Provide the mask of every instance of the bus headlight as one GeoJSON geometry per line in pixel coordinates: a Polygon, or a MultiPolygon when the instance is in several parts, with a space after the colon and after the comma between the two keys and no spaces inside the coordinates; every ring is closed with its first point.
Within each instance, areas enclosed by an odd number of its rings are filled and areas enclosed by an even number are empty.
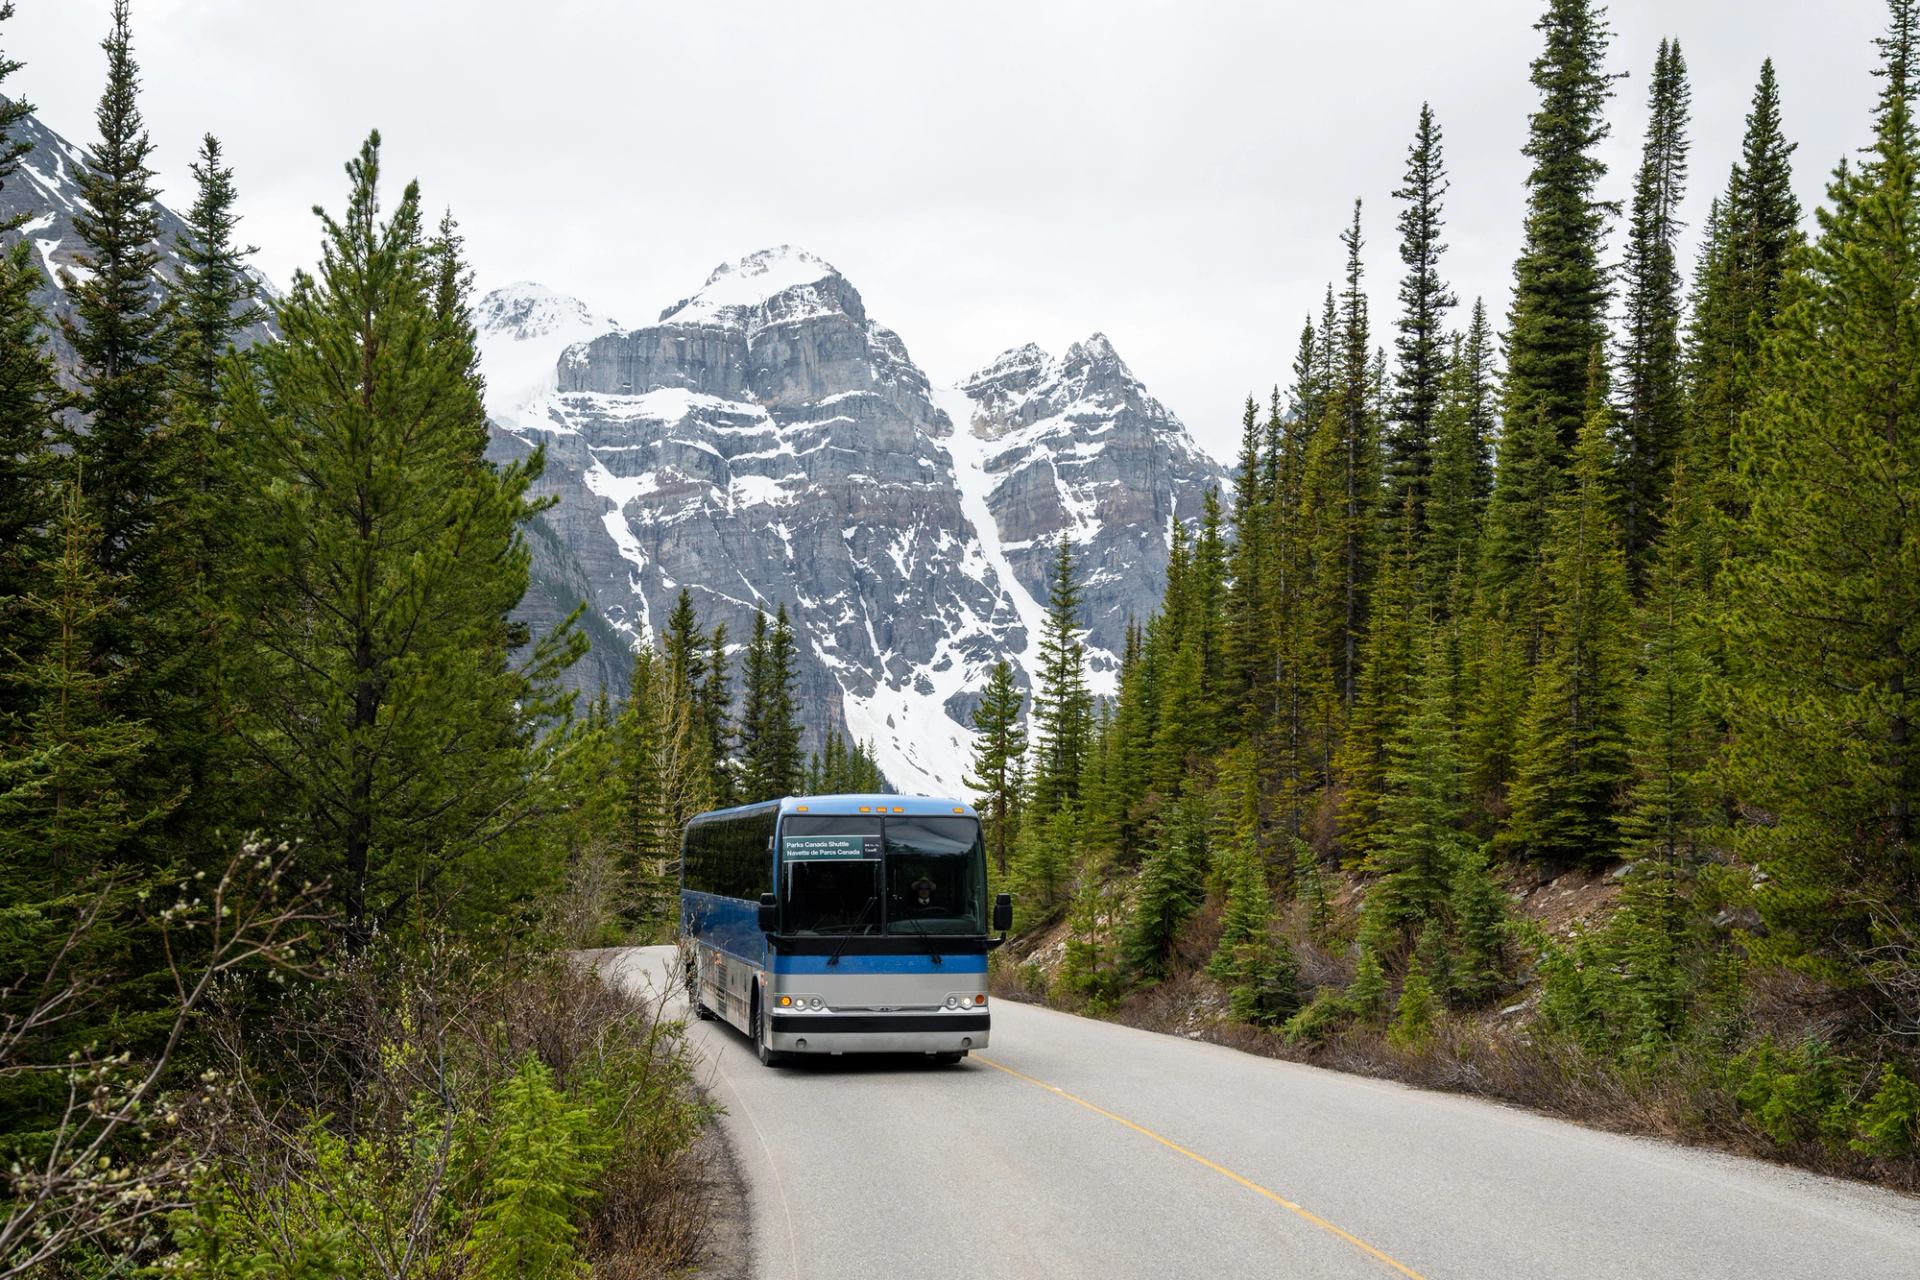
{"type": "Polygon", "coordinates": [[[950,1009],[954,1009],[959,1007],[959,998],[954,995],[949,995],[946,999],[946,1007],[950,1009]]]}
{"type": "Polygon", "coordinates": [[[823,1001],[821,997],[816,996],[811,998],[810,1005],[811,1009],[817,1011],[823,1009],[823,1001]]]}

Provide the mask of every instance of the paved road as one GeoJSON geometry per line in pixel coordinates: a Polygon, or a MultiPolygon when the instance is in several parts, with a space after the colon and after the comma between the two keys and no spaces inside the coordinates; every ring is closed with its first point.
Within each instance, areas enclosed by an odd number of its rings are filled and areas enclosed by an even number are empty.
{"type": "MultiPolygon", "coordinates": [[[[1920,1201],[1755,1162],[1595,1131],[1472,1099],[1409,1089],[1008,1002],[995,1002],[991,1048],[954,1067],[847,1058],[793,1068],[762,1068],[744,1036],[716,1023],[693,1027],[748,1182],[756,1276],[777,1280],[1080,1278],[1262,1277],[1481,1280],[1514,1277],[1920,1280],[1920,1201]]],[[[668,947],[613,953],[604,967],[625,984],[657,988],[668,969],[668,947]]]]}

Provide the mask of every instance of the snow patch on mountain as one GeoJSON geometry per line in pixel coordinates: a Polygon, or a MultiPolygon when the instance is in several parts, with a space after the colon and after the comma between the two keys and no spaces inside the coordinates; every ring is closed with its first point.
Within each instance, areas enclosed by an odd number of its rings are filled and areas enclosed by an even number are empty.
{"type": "Polygon", "coordinates": [[[597,314],[579,300],[532,282],[518,282],[485,294],[472,308],[482,368],[486,378],[486,409],[490,419],[511,430],[540,412],[557,386],[557,361],[569,346],[620,328],[614,319],[597,314]]]}
{"type": "Polygon", "coordinates": [[[828,310],[828,304],[812,296],[807,288],[839,277],[836,269],[822,258],[788,244],[752,253],[737,262],[717,267],[700,291],[661,312],[660,323],[690,324],[743,324],[744,314],[763,308],[774,297],[790,291],[806,291],[816,313],[828,310]]]}

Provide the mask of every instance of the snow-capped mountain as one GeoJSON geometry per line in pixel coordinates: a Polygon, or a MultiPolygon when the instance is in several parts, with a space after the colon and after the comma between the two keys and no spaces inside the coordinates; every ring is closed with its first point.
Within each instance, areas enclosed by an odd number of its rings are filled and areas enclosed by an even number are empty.
{"type": "Polygon", "coordinates": [[[1063,531],[1072,544],[1083,588],[1096,687],[1112,671],[1130,619],[1144,621],[1158,605],[1167,567],[1171,521],[1198,521],[1207,488],[1225,482],[1223,468],[1194,442],[1174,415],[1148,393],[1103,334],[1096,333],[1055,359],[1031,343],[1008,351],[961,383],[966,405],[950,399],[947,406],[977,440],[980,465],[991,483],[985,499],[1013,574],[1035,597],[1046,597],[1058,541],[1063,531]]]}
{"type": "MultiPolygon", "coordinates": [[[[72,223],[80,201],[79,171],[91,161],[89,155],[30,114],[14,129],[13,139],[32,144],[16,175],[0,187],[0,220],[26,219],[18,229],[0,234],[0,246],[9,249],[24,239],[33,249],[32,259],[44,279],[35,296],[53,322],[46,330],[48,347],[61,369],[71,368],[72,353],[60,323],[71,314],[72,304],[59,276],[62,269],[75,278],[85,278],[89,271],[77,260],[85,248],[72,223]]],[[[160,204],[156,274],[171,279],[178,270],[177,239],[186,232],[186,224],[170,209],[160,204]]],[[[243,344],[268,336],[271,328],[261,323],[240,336],[243,344]]],[[[253,273],[264,297],[278,296],[264,276],[253,273]]]]}
{"type": "Polygon", "coordinates": [[[958,791],[972,745],[966,722],[992,662],[1007,656],[1023,668],[1037,638],[1050,546],[1064,528],[1084,556],[1096,667],[1109,672],[1128,611],[1143,616],[1159,592],[1170,520],[1197,514],[1203,486],[1222,475],[1099,338],[1077,346],[1057,363],[1035,353],[1031,375],[976,376],[957,388],[934,389],[896,333],[868,317],[859,291],[826,261],[785,245],[717,268],[699,290],[664,309],[655,324],[623,330],[574,300],[525,283],[487,295],[476,307],[497,456],[547,446],[545,489],[559,497],[534,533],[535,587],[523,612],[537,629],[585,598],[603,631],[585,681],[622,685],[625,641],[656,631],[684,583],[707,626],[723,620],[736,643],[749,636],[754,611],[786,604],[801,642],[800,704],[873,746],[886,775],[903,790],[958,791]]]}

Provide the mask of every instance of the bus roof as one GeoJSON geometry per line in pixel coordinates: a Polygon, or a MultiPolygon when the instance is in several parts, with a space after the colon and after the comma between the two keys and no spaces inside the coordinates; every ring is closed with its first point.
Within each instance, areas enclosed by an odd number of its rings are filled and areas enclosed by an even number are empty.
{"type": "Polygon", "coordinates": [[[779,802],[782,813],[808,812],[829,814],[898,813],[913,816],[949,815],[957,813],[967,816],[975,816],[973,807],[963,799],[926,796],[909,796],[868,793],[787,797],[779,802]]]}
{"type": "Polygon", "coordinates": [[[693,822],[775,810],[783,814],[799,813],[859,815],[863,813],[917,816],[951,815],[977,816],[972,805],[963,799],[922,796],[908,796],[871,793],[810,796],[790,796],[779,800],[702,813],[689,820],[693,822]]]}

